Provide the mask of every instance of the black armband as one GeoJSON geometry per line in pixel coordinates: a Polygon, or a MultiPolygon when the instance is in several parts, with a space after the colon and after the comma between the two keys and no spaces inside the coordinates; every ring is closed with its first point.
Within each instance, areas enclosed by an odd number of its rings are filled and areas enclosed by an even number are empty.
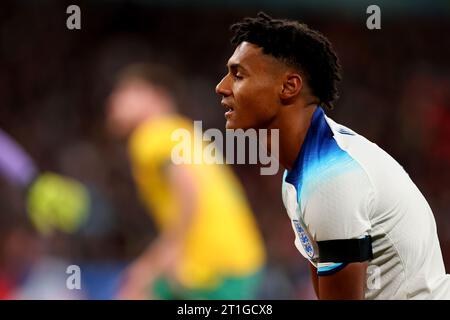
{"type": "Polygon", "coordinates": [[[317,242],[319,249],[319,262],[322,263],[333,262],[338,263],[344,263],[361,262],[373,259],[372,243],[372,239],[370,235],[360,239],[345,239],[321,241],[317,242]]]}

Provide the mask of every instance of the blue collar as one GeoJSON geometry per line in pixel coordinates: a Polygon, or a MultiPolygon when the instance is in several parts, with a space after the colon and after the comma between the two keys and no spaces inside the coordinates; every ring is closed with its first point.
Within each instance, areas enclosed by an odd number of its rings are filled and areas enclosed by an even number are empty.
{"type": "Polygon", "coordinates": [[[303,172],[304,168],[308,163],[319,160],[322,153],[328,150],[328,145],[332,139],[333,134],[325,119],[325,114],[322,108],[318,106],[313,114],[310,126],[308,129],[306,136],[299,153],[295,161],[292,169],[288,171],[286,176],[285,181],[293,185],[297,188],[303,179],[303,172]]]}

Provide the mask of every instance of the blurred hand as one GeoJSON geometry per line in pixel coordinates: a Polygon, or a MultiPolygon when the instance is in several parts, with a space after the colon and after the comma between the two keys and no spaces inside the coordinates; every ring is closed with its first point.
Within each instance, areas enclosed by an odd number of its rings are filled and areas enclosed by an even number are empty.
{"type": "Polygon", "coordinates": [[[89,211],[90,201],[88,192],[84,185],[73,179],[49,172],[39,175],[30,187],[27,196],[27,208],[30,219],[34,225],[41,234],[48,235],[56,230],[68,233],[76,232],[86,219],[89,211]]]}
{"type": "Polygon", "coordinates": [[[156,279],[156,275],[149,266],[142,263],[138,261],[133,264],[124,272],[123,277],[123,281],[116,298],[122,300],[147,300],[153,298],[151,288],[153,283],[156,279]]]}
{"type": "Polygon", "coordinates": [[[122,285],[117,296],[118,299],[131,299],[135,300],[146,299],[153,299],[152,292],[152,287],[157,278],[163,276],[173,283],[177,283],[177,268],[181,253],[182,243],[163,237],[150,244],[148,249],[124,272],[122,285]]]}

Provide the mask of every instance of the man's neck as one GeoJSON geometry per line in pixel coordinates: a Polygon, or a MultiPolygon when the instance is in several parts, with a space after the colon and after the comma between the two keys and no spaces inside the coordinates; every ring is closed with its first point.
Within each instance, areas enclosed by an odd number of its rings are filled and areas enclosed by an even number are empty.
{"type": "MultiPolygon", "coordinates": [[[[279,129],[279,161],[282,166],[288,170],[291,170],[300,151],[311,123],[312,117],[318,104],[314,103],[306,106],[301,106],[295,105],[285,106],[276,119],[271,124],[268,129],[279,129]]],[[[270,146],[268,146],[268,147],[270,151],[270,146]]]]}

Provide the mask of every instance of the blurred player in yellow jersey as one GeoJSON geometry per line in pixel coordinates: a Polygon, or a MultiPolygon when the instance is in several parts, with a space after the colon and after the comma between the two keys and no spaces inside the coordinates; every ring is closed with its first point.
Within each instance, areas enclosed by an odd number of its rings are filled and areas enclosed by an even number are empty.
{"type": "Polygon", "coordinates": [[[177,142],[170,139],[174,130],[184,128],[193,133],[193,122],[177,114],[175,101],[170,91],[171,86],[170,73],[160,66],[144,65],[131,65],[119,74],[115,87],[108,100],[107,119],[109,130],[119,137],[126,138],[133,174],[142,200],[147,206],[159,230],[159,236],[126,270],[118,299],[251,299],[255,298],[261,280],[265,259],[265,249],[257,226],[241,186],[229,167],[225,165],[195,164],[189,165],[175,165],[171,160],[172,149],[177,142]]]}

